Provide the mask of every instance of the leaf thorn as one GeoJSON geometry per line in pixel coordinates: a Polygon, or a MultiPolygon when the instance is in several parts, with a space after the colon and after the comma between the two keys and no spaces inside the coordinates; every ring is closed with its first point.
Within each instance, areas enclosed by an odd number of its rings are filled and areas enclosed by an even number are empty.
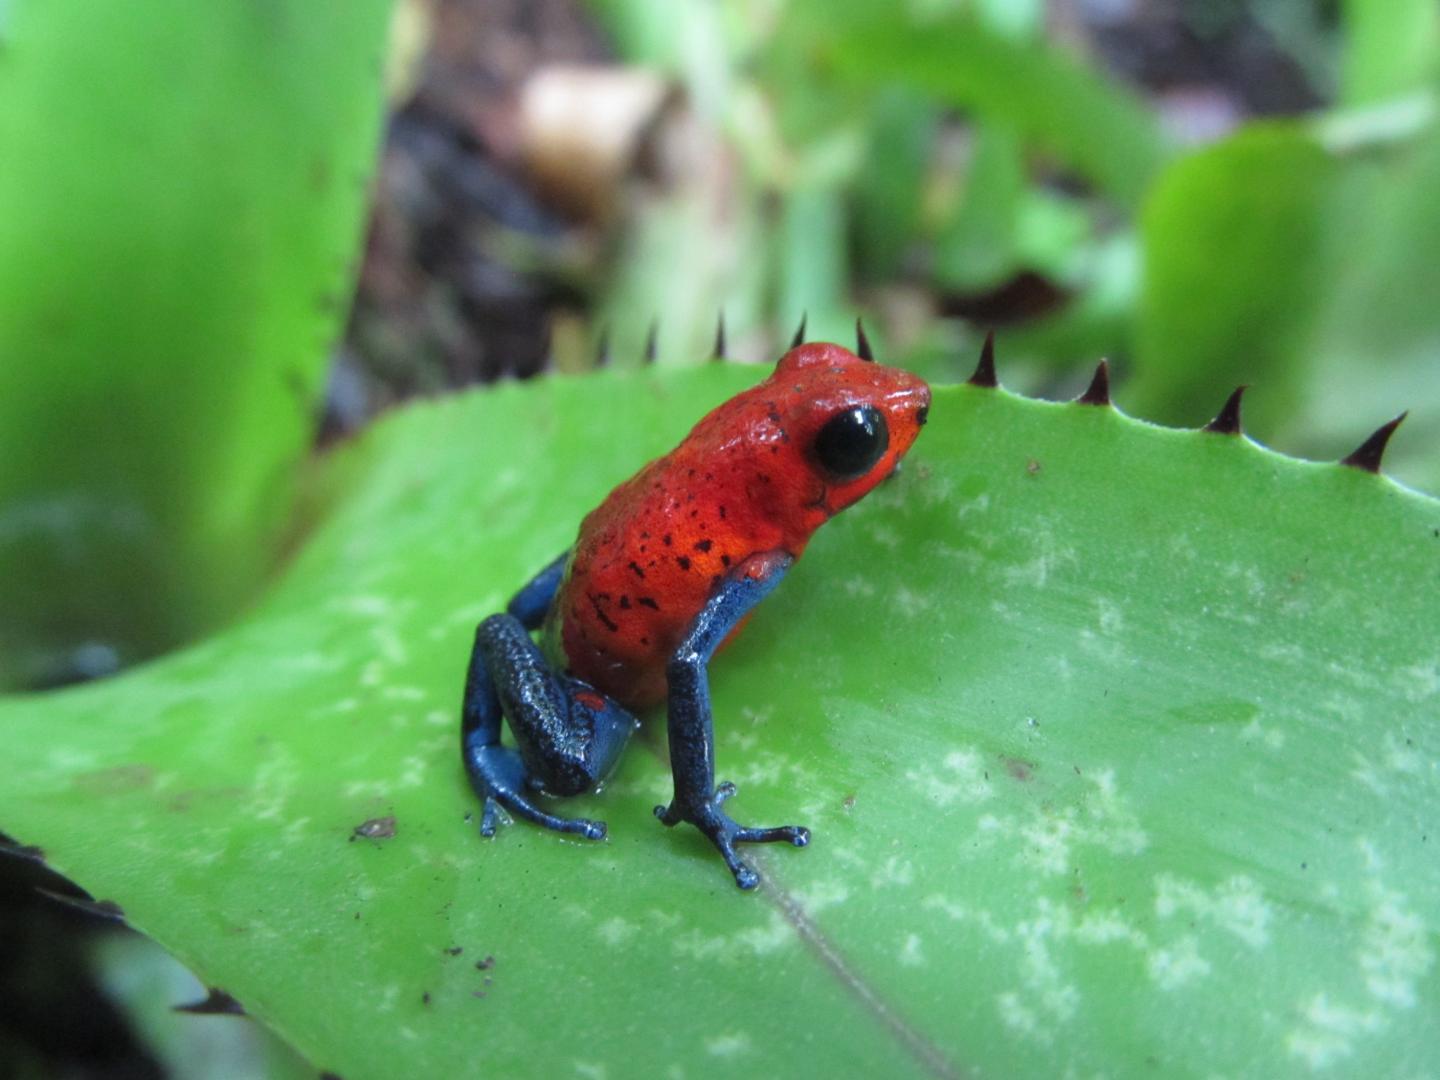
{"type": "Polygon", "coordinates": [[[173,1006],[172,1011],[198,1015],[234,1015],[243,1016],[248,1015],[242,1004],[232,995],[219,987],[209,987],[205,998],[194,1002],[173,1006]]]}
{"type": "Polygon", "coordinates": [[[969,385],[987,388],[998,388],[998,381],[996,375],[994,355],[994,330],[987,332],[976,369],[968,381],[969,385]]]}
{"type": "Polygon", "coordinates": [[[1408,414],[1408,409],[1380,427],[1373,433],[1353,452],[1342,460],[1341,464],[1373,473],[1379,473],[1384,451],[1396,429],[1408,414]]]}
{"type": "Polygon", "coordinates": [[[797,348],[805,342],[806,327],[808,316],[808,312],[802,312],[802,316],[794,335],[790,344],[791,349],[797,348]]]}
{"type": "Polygon", "coordinates": [[[726,332],[724,311],[722,307],[718,313],[714,345],[711,359],[717,361],[726,359],[726,332]]]}
{"type": "Polygon", "coordinates": [[[864,329],[862,319],[857,317],[856,321],[857,355],[862,361],[874,362],[874,356],[872,348],[864,329]]]}
{"type": "Polygon", "coordinates": [[[1108,406],[1112,405],[1110,393],[1108,359],[1100,359],[1091,382],[1087,389],[1075,401],[1080,404],[1095,406],[1108,406]]]}
{"type": "Polygon", "coordinates": [[[1244,392],[1248,389],[1248,384],[1240,384],[1229,396],[1219,412],[1202,430],[1211,433],[1229,435],[1238,435],[1242,433],[1241,414],[1241,403],[1244,392]]]}

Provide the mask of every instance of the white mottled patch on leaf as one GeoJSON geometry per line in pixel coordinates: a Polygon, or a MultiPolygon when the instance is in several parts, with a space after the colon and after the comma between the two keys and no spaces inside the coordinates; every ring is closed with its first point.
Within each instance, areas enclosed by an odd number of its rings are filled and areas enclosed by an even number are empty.
{"type": "Polygon", "coordinates": [[[409,651],[401,637],[391,625],[383,624],[371,627],[371,636],[381,657],[391,665],[399,665],[408,661],[409,651]]]}
{"type": "Polygon", "coordinates": [[[1021,864],[1054,875],[1067,873],[1073,865],[1075,848],[1098,847],[1113,854],[1136,855],[1148,846],[1148,837],[1125,799],[1118,793],[1113,769],[1103,769],[1084,776],[1089,788],[1078,803],[1059,807],[1047,804],[1030,808],[1025,814],[1008,817],[988,815],[978,823],[983,832],[1017,841],[1015,857],[1021,864]]]}
{"type": "Polygon", "coordinates": [[[1399,737],[1392,732],[1386,732],[1383,741],[1384,756],[1383,764],[1393,772],[1409,775],[1421,775],[1425,770],[1426,762],[1424,757],[1416,748],[1412,739],[1399,737]]]}
{"type": "Polygon", "coordinates": [[[281,819],[289,799],[299,788],[301,772],[299,763],[294,753],[282,743],[276,742],[271,745],[267,758],[254,770],[252,793],[247,813],[253,820],[270,821],[281,819]]]}
{"type": "Polygon", "coordinates": [[[1005,1026],[1018,1034],[1029,1036],[1040,1035],[1043,1042],[1050,1042],[1050,1037],[1041,1031],[1038,1019],[1034,1011],[1023,1002],[1019,993],[1014,991],[1007,991],[997,996],[997,1004],[1000,1017],[1005,1026]]]}
{"type": "Polygon", "coordinates": [[[892,526],[888,524],[873,524],[870,530],[871,537],[875,542],[888,549],[892,550],[899,547],[903,539],[902,535],[892,526]]]}
{"type": "Polygon", "coordinates": [[[749,1051],[751,1047],[751,1039],[748,1034],[741,1032],[732,1032],[705,1038],[705,1048],[707,1053],[713,1057],[726,1058],[733,1058],[749,1051]]]}
{"type": "Polygon", "coordinates": [[[907,618],[915,618],[925,613],[931,606],[932,601],[926,595],[911,590],[901,584],[892,594],[891,601],[896,609],[907,618]]]}
{"type": "Polygon", "coordinates": [[[603,943],[612,947],[620,947],[624,945],[640,932],[639,925],[621,916],[615,916],[601,922],[597,928],[597,933],[603,943]]]}
{"type": "Polygon", "coordinates": [[[879,888],[910,885],[914,879],[914,867],[910,860],[897,855],[889,855],[879,869],[871,875],[870,882],[873,887],[879,888]]]}
{"type": "Polygon", "coordinates": [[[1434,952],[1429,943],[1429,931],[1423,919],[1411,909],[1405,896],[1373,879],[1366,884],[1371,906],[1360,946],[1360,963],[1365,975],[1366,986],[1371,996],[1389,1006],[1408,1009],[1417,1004],[1416,985],[1434,963],[1434,952]]]}
{"type": "Polygon", "coordinates": [[[1440,695],[1440,657],[1429,661],[1408,666],[1400,669],[1395,676],[1395,681],[1407,700],[1418,704],[1440,695]]]}
{"type": "Polygon", "coordinates": [[[1285,733],[1278,728],[1271,727],[1267,728],[1260,723],[1259,718],[1255,716],[1239,733],[1241,738],[1247,742],[1255,742],[1260,743],[1270,749],[1279,750],[1285,746],[1285,733]]]}
{"type": "Polygon", "coordinates": [[[330,606],[341,613],[368,618],[379,618],[390,614],[393,606],[391,599],[384,595],[370,595],[355,595],[337,598],[330,606]]]}
{"type": "Polygon", "coordinates": [[[1154,950],[1147,958],[1147,971],[1151,979],[1163,990],[1174,990],[1209,974],[1211,964],[1200,955],[1197,939],[1192,935],[1185,935],[1170,944],[1154,950]]]}
{"type": "Polygon", "coordinates": [[[1269,927],[1274,915],[1274,909],[1253,880],[1243,875],[1235,875],[1209,890],[1198,884],[1165,873],[1155,879],[1155,912],[1161,920],[1186,916],[1192,921],[1207,921],[1233,935],[1252,948],[1261,947],[1269,943],[1269,927]]]}
{"type": "Polygon", "coordinates": [[[900,965],[908,967],[917,967],[924,966],[926,962],[922,949],[922,941],[919,935],[912,933],[905,935],[900,948],[898,958],[900,965]]]}
{"type": "Polygon", "coordinates": [[[943,807],[957,802],[968,806],[990,799],[994,794],[991,782],[986,775],[984,760],[979,751],[973,748],[964,747],[947,753],[938,769],[928,765],[907,771],[905,779],[933,804],[943,807]]]}
{"type": "Polygon", "coordinates": [[[844,881],[836,879],[823,879],[812,882],[802,889],[796,890],[793,895],[796,901],[807,914],[813,916],[824,910],[842,904],[851,897],[850,888],[844,881]]]}
{"type": "Polygon", "coordinates": [[[1286,1046],[1290,1055],[1301,1059],[1312,1070],[1324,1069],[1351,1055],[1354,1050],[1354,1040],[1359,1036],[1378,1030],[1383,1025],[1375,1011],[1363,1011],[1333,1003],[1322,993],[1315,995],[1302,1007],[1301,1023],[1286,1035],[1286,1046]]]}

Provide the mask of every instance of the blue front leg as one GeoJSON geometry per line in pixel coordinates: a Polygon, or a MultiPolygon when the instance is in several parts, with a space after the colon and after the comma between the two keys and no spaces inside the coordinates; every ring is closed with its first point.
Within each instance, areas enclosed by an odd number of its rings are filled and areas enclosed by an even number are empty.
{"type": "Polygon", "coordinates": [[[716,846],[742,890],[756,887],[760,877],[735,854],[735,843],[785,841],[801,847],[809,842],[809,831],[803,827],[747,828],[738,825],[719,808],[735,793],[735,786],[727,782],[716,787],[714,777],[713,729],[707,667],[714,652],[745,615],[776,586],[794,560],[784,553],[770,553],[746,559],[723,580],[693,623],[667,666],[668,696],[668,734],[675,795],[669,807],[655,807],[656,816],[667,826],[686,820],[701,830],[716,846]]]}
{"type": "Polygon", "coordinates": [[[540,627],[563,578],[570,553],[569,549],[550,563],[515,595],[507,606],[507,613],[517,619],[527,631],[534,631],[540,627]]]}

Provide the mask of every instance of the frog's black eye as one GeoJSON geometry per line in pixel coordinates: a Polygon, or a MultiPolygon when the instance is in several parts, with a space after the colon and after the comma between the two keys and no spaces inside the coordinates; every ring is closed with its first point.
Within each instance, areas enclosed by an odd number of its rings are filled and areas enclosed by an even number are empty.
{"type": "Polygon", "coordinates": [[[884,416],[878,409],[868,405],[855,407],[836,414],[821,428],[814,445],[815,455],[821,465],[838,479],[846,481],[856,479],[870,470],[884,454],[889,444],[888,428],[884,416]]]}

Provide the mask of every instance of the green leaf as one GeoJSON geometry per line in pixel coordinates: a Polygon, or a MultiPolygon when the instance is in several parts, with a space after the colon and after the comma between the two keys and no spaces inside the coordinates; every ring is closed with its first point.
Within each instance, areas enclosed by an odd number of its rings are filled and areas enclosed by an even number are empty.
{"type": "Polygon", "coordinates": [[[1280,122],[1249,126],[1223,142],[1175,161],[1161,176],[1142,216],[1143,284],[1136,334],[1136,374],[1121,396],[1137,413],[1166,422],[1197,422],[1218,405],[1216,387],[1247,382],[1256,388],[1246,399],[1246,430],[1306,456],[1342,456],[1380,423],[1407,408],[1416,414],[1397,443],[1391,466],[1407,481],[1440,490],[1440,413],[1436,413],[1435,359],[1440,342],[1430,298],[1440,286],[1434,251],[1440,240],[1440,204],[1432,197],[1440,178],[1440,133],[1431,99],[1419,97],[1381,108],[1327,117],[1316,123],[1280,122]]]}
{"type": "Polygon", "coordinates": [[[1293,123],[1251,125],[1226,141],[1179,159],[1162,174],[1147,202],[1141,224],[1144,276],[1137,328],[1137,373],[1126,388],[1125,403],[1140,413],[1166,422],[1203,423],[1195,408],[1214,408],[1234,384],[1263,382],[1263,391],[1246,402],[1253,430],[1261,431],[1294,408],[1300,392],[1297,385],[1322,282],[1326,235],[1322,219],[1335,185],[1336,164],[1307,130],[1293,123]]]}
{"type": "Polygon", "coordinates": [[[1018,222],[1026,181],[1023,143],[1017,133],[1005,125],[993,124],[976,125],[973,135],[969,165],[955,213],[943,225],[936,239],[934,276],[941,285],[964,291],[975,291],[997,287],[1022,267],[1016,251],[1018,222]]]}
{"type": "Polygon", "coordinates": [[[1136,96],[1071,56],[1045,44],[1020,41],[990,30],[972,15],[903,19],[880,7],[850,0],[810,6],[808,28],[838,74],[859,85],[898,83],[930,93],[940,102],[1006,125],[1054,155],[1124,205],[1137,204],[1170,150],[1155,119],[1136,96]]]}
{"type": "Polygon", "coordinates": [[[156,0],[145,5],[7,0],[0,10],[0,453],[0,686],[61,678],[84,646],[103,645],[124,663],[158,652],[226,619],[251,598],[280,555],[297,463],[308,451],[328,350],[346,306],[380,113],[387,3],[156,0]]]}
{"type": "Polygon", "coordinates": [[[920,225],[922,195],[939,125],[939,112],[932,102],[906,88],[883,88],[872,102],[868,145],[854,185],[853,206],[857,274],[866,282],[884,282],[902,274],[910,247],[915,244],[920,225]]]}
{"type": "Polygon", "coordinates": [[[570,841],[519,823],[482,842],[457,754],[457,699],[473,625],[573,538],[577,520],[611,485],[675,440],[702,410],[758,378],[756,368],[721,366],[540,381],[398,411],[321,467],[333,505],[271,596],[239,625],[207,643],[104,683],[0,703],[8,766],[0,775],[0,829],[30,844],[286,1037],[317,1066],[354,1078],[485,1073],[653,1075],[729,1065],[782,1074],[1294,1073],[1329,1066],[1359,1075],[1421,1074],[1440,1056],[1439,865],[1440,623],[1433,602],[1440,504],[1356,469],[1290,461],[1237,437],[1153,428],[1101,407],[1047,404],[968,387],[938,389],[927,429],[899,478],[832,523],[713,671],[720,774],[740,784],[734,813],[757,824],[801,820],[816,830],[809,850],[755,850],[765,884],[743,895],[695,831],[661,829],[649,809],[670,794],[658,722],[639,738],[607,791],[568,805],[612,825],[605,844],[570,841]],[[394,817],[391,838],[355,836],[362,822],[394,817]]]}
{"type": "Polygon", "coordinates": [[[1344,3],[1345,47],[1342,58],[1341,99],[1347,105],[1371,104],[1424,87],[1440,74],[1440,8],[1430,0],[1348,0],[1344,3]]]}

